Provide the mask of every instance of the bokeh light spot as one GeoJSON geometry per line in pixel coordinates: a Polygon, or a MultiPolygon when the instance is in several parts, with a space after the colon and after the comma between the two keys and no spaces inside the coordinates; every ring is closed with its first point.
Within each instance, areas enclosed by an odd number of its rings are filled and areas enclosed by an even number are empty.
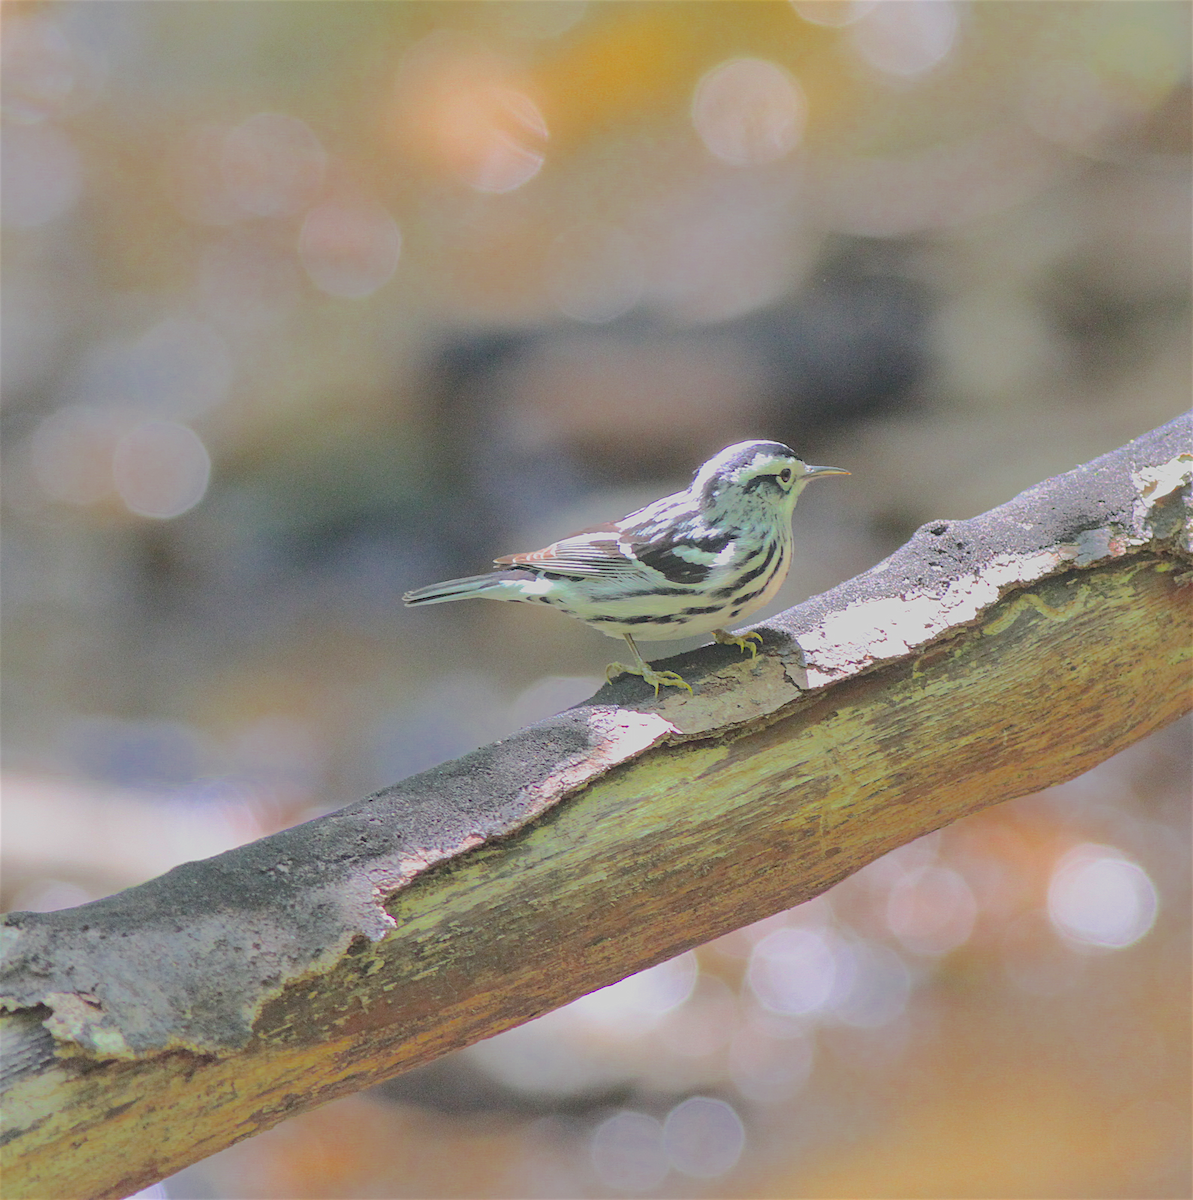
{"type": "Polygon", "coordinates": [[[931,956],[942,955],[964,944],[972,934],[978,906],[971,890],[961,874],[945,866],[927,866],[911,872],[896,882],[891,889],[886,906],[886,920],[891,931],[904,946],[916,953],[931,956]]]}
{"type": "Polygon", "coordinates": [[[573,227],[555,239],[547,254],[547,283],[549,292],[561,312],[576,320],[596,324],[606,323],[627,312],[637,304],[642,295],[645,281],[641,249],[633,238],[615,226],[592,223],[573,227]]]}
{"type": "Polygon", "coordinates": [[[1154,103],[1171,87],[1188,78],[1189,66],[1189,37],[1173,36],[1174,31],[1141,19],[1129,10],[1134,6],[1110,6],[1112,15],[1103,34],[1092,48],[1094,64],[1098,70],[1108,72],[1138,96],[1154,103]]]}
{"type": "Polygon", "coordinates": [[[34,432],[30,446],[30,460],[34,479],[46,494],[57,501],[82,506],[95,504],[113,492],[112,456],[123,428],[122,422],[111,413],[89,406],[73,406],[53,412],[43,420],[34,432]]]}
{"type": "Polygon", "coordinates": [[[151,415],[186,420],[211,410],[226,398],[231,382],[233,367],[225,339],[211,324],[189,317],[166,317],[133,341],[110,340],[98,343],[87,352],[71,391],[91,405],[136,409],[151,415]]]}
{"type": "Polygon", "coordinates": [[[764,1008],[777,1013],[799,1015],[816,1012],[830,1000],[837,977],[837,961],[826,936],[814,930],[790,928],[771,933],[755,946],[750,959],[747,976],[750,989],[764,1008]]]}
{"type": "Polygon", "coordinates": [[[81,190],[81,174],[78,154],[69,138],[61,130],[48,124],[32,125],[11,124],[5,128],[0,143],[0,219],[6,228],[27,229],[40,227],[64,215],[74,207],[81,190]]]}
{"type": "Polygon", "coordinates": [[[603,1122],[593,1133],[590,1150],[594,1171],[604,1185],[615,1190],[630,1193],[650,1191],[661,1183],[669,1172],[669,1164],[663,1145],[663,1128],[659,1121],[649,1115],[629,1110],[623,1110],[603,1122]]]}
{"type": "Polygon", "coordinates": [[[210,479],[211,461],[208,451],[199,436],[187,426],[165,421],[151,420],[138,425],[123,436],[115,447],[112,463],[113,480],[118,494],[130,511],[142,516],[160,519],[177,517],[195,506],[204,496],[210,479]]]}
{"type": "Polygon", "coordinates": [[[871,1029],[886,1026],[903,1014],[907,1007],[911,991],[911,975],[902,958],[887,946],[855,940],[847,945],[847,951],[851,959],[848,986],[835,988],[832,1015],[836,1021],[859,1028],[871,1029]]]}
{"type": "Polygon", "coordinates": [[[793,0],[793,7],[802,19],[813,24],[837,28],[852,24],[859,20],[881,0],[793,0]]]}
{"type": "Polygon", "coordinates": [[[519,84],[511,67],[484,47],[457,36],[441,32],[423,40],[406,55],[396,81],[392,114],[393,129],[398,139],[439,171],[479,191],[498,194],[516,190],[538,174],[545,160],[543,145],[549,137],[548,125],[536,103],[519,84]]]}
{"type": "Polygon", "coordinates": [[[736,166],[762,165],[779,160],[791,152],[801,140],[806,122],[807,106],[803,93],[795,79],[780,66],[767,60],[740,58],[722,63],[707,73],[697,85],[692,108],[693,125],[710,153],[722,162],[736,166]]]}
{"type": "Polygon", "coordinates": [[[956,9],[950,0],[882,0],[864,14],[851,31],[854,48],[863,60],[883,73],[908,78],[925,74],[940,64],[954,47],[959,25],[956,9]]]}
{"type": "Polygon", "coordinates": [[[394,219],[380,203],[367,198],[330,199],[312,208],[304,220],[298,243],[300,259],[313,283],[329,295],[358,299],[372,295],[390,279],[397,267],[402,247],[401,233],[394,219]]]}
{"type": "Polygon", "coordinates": [[[698,976],[698,964],[694,953],[688,952],[584,996],[573,1002],[570,1009],[591,1023],[600,1026],[608,1032],[627,1037],[637,1036],[658,1024],[660,1019],[685,1002],[693,992],[698,976]]]}
{"type": "Polygon", "coordinates": [[[1153,926],[1159,908],[1156,890],[1146,871],[1113,847],[1084,843],[1063,855],[1053,870],[1048,893],[1048,914],[1055,928],[1067,938],[1080,944],[1107,949],[1125,949],[1140,940],[1153,926]]]}
{"type": "Polygon", "coordinates": [[[693,993],[681,1006],[667,1014],[658,1031],[658,1043],[671,1053],[683,1058],[696,1059],[712,1055],[726,1047],[739,1023],[740,1005],[735,991],[722,979],[702,972],[693,993]]]}
{"type": "Polygon", "coordinates": [[[224,138],[221,157],[221,172],[229,195],[247,213],[263,217],[282,217],[298,213],[314,201],[322,185],[328,158],[316,135],[303,121],[289,115],[274,113],[257,113],[232,130],[224,138]]]}
{"type": "Polygon", "coordinates": [[[219,405],[226,398],[232,379],[232,362],[224,337],[208,323],[188,317],[170,317],[153,326],[133,346],[130,367],[133,387],[128,398],[141,400],[161,413],[185,419],[200,415],[219,405]]]}
{"type": "Polygon", "coordinates": [[[530,98],[510,88],[481,88],[471,94],[460,93],[454,112],[449,110],[448,119],[460,139],[461,158],[459,164],[459,175],[476,190],[500,194],[515,190],[537,175],[545,160],[544,155],[527,142],[530,138],[546,140],[548,133],[543,117],[530,98]]]}
{"type": "Polygon", "coordinates": [[[569,30],[585,16],[588,8],[587,0],[535,0],[534,3],[500,4],[492,5],[498,26],[506,36],[545,39],[557,37],[569,30]]]}
{"type": "Polygon", "coordinates": [[[0,44],[0,90],[4,114],[8,119],[23,122],[37,122],[57,114],[65,107],[75,84],[75,65],[73,51],[61,30],[55,23],[36,17],[7,19],[0,44]]]}
{"type": "Polygon", "coordinates": [[[738,1163],[745,1145],[745,1130],[741,1119],[732,1106],[723,1100],[701,1096],[692,1096],[674,1107],[665,1120],[663,1128],[663,1148],[672,1166],[684,1174],[697,1178],[715,1178],[725,1174],[738,1163]]]}
{"type": "Polygon", "coordinates": [[[1026,122],[1034,131],[1050,141],[1080,152],[1088,152],[1132,110],[1124,107],[1121,96],[1114,96],[1104,80],[1082,63],[1048,62],[1036,68],[1023,91],[1021,107],[1026,122]]]}

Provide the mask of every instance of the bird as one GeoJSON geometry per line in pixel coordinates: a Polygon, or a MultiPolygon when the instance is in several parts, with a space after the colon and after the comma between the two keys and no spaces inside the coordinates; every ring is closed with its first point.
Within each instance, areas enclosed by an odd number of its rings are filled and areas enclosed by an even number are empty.
{"type": "Polygon", "coordinates": [[[494,558],[495,570],[406,592],[402,600],[411,607],[478,598],[545,605],[575,618],[609,636],[624,638],[634,657],[633,663],[612,662],[605,671],[608,681],[623,673],[638,675],[659,694],[660,686],[693,689],[677,672],[653,669],[642,657],[636,643],[710,633],[716,642],[735,646],[754,657],[763,638],[757,632],[735,635],[724,627],[770,602],[787,576],[792,557],[791,516],[803,488],[814,479],[850,473],[842,468],[806,465],[789,446],[770,440],[748,440],[728,446],[697,469],[688,488],[661,498],[613,522],[585,529],[538,550],[494,558]]]}

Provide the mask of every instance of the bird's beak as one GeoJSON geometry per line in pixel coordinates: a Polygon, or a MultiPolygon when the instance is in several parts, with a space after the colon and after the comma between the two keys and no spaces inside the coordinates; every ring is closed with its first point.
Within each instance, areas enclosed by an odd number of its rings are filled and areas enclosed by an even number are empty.
{"type": "Polygon", "coordinates": [[[831,475],[851,475],[849,471],[843,469],[827,466],[817,466],[809,465],[805,467],[804,478],[805,480],[816,477],[831,475]]]}

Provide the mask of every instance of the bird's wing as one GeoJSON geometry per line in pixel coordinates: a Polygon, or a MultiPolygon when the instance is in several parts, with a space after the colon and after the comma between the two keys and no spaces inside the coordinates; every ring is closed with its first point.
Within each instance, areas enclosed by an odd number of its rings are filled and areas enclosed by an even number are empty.
{"type": "Polygon", "coordinates": [[[681,542],[661,536],[633,543],[632,550],[638,561],[665,578],[669,584],[696,586],[705,582],[713,573],[732,540],[728,535],[708,535],[701,538],[690,538],[681,542]]]}
{"type": "Polygon", "coordinates": [[[499,567],[515,566],[579,578],[624,578],[631,575],[648,576],[657,582],[685,586],[698,586],[706,581],[728,552],[732,554],[733,538],[730,533],[688,528],[689,535],[682,543],[674,540],[674,522],[654,517],[650,520],[634,521],[638,513],[619,522],[600,525],[579,532],[537,551],[503,556],[494,561],[499,567]]]}
{"type": "Polygon", "coordinates": [[[539,550],[502,556],[494,560],[496,565],[504,567],[512,566],[582,578],[589,578],[622,576],[642,570],[637,561],[623,546],[624,538],[617,525],[610,523],[586,529],[539,550]]]}
{"type": "Polygon", "coordinates": [[[694,587],[704,584],[718,568],[734,555],[736,531],[710,528],[692,512],[686,494],[668,497],[620,522],[622,545],[637,561],[663,578],[667,584],[694,587]]]}

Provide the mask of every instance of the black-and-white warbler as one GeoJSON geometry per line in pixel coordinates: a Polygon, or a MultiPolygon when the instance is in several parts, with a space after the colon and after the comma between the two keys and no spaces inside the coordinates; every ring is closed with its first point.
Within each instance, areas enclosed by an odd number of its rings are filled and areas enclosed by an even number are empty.
{"type": "Polygon", "coordinates": [[[775,595],[788,573],[792,555],[791,516],[805,484],[821,476],[850,474],[842,469],[804,464],[787,446],[771,441],[748,441],[729,446],[700,467],[688,489],[660,499],[612,523],[588,529],[536,551],[496,558],[498,570],[482,575],[453,580],[405,593],[406,605],[434,604],[473,597],[548,605],[609,635],[624,637],[634,656],[634,665],[609,664],[607,678],[623,672],[641,675],[658,692],[660,685],[691,688],[676,672],[655,670],[642,659],[634,640],[664,640],[711,632],[716,641],[756,653],[760,634],[731,635],[722,627],[762,607],[775,595]]]}

